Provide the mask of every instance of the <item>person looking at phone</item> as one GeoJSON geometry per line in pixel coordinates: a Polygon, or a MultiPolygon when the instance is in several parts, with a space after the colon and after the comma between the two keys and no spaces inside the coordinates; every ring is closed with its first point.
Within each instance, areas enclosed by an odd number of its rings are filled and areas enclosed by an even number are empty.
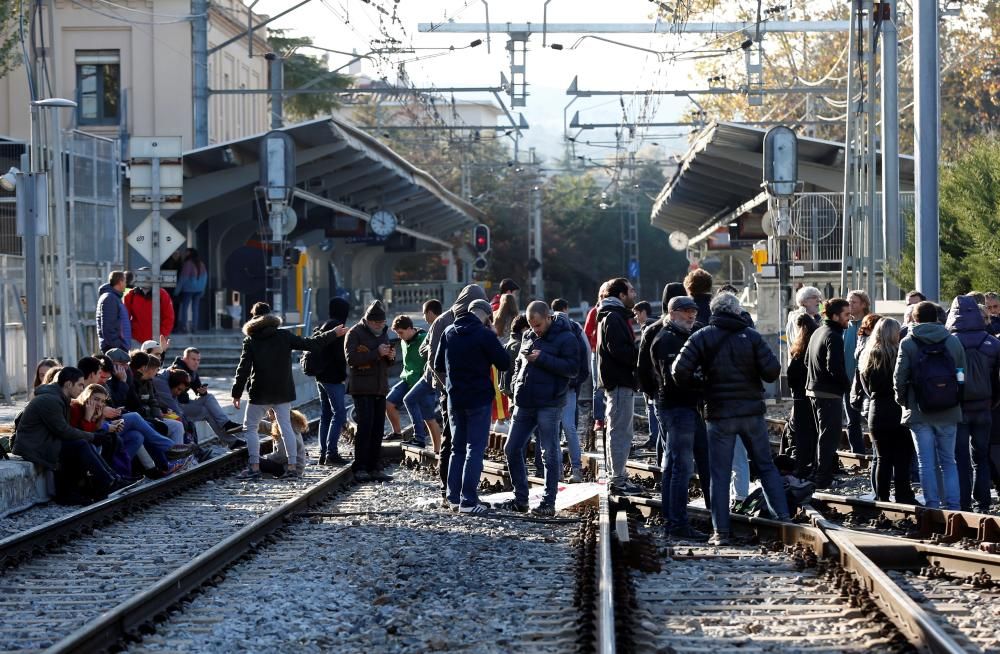
{"type": "Polygon", "coordinates": [[[243,426],[228,417],[216,398],[208,392],[208,385],[203,382],[198,373],[201,360],[201,353],[196,347],[189,347],[183,350],[182,354],[174,359],[169,369],[160,371],[159,375],[164,382],[168,380],[171,369],[183,370],[190,378],[189,389],[176,396],[176,401],[184,418],[193,423],[205,421],[221,441],[233,449],[246,446],[246,442],[234,435],[241,433],[243,426]]]}

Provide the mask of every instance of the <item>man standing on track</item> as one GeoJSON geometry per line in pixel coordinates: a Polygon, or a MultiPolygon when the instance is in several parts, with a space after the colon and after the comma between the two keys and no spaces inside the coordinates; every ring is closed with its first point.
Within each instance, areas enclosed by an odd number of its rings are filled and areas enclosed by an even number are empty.
{"type": "Polygon", "coordinates": [[[388,382],[388,368],[395,359],[395,349],[389,344],[386,325],[387,317],[381,303],[376,300],[369,305],[363,319],[348,331],[345,344],[346,359],[350,369],[347,391],[352,397],[357,416],[357,429],[355,440],[354,476],[357,481],[392,481],[391,477],[382,472],[379,464],[384,433],[386,397],[389,391],[388,382]]]}

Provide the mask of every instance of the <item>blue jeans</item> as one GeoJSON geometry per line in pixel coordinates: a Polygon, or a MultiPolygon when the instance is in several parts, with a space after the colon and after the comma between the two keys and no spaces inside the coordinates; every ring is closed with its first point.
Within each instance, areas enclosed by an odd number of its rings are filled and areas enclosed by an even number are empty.
{"type": "Polygon", "coordinates": [[[338,455],[338,448],[339,438],[347,418],[345,403],[345,396],[346,388],[344,383],[334,383],[316,382],[321,402],[321,414],[318,438],[321,456],[328,454],[333,455],[338,455]]]}
{"type": "Polygon", "coordinates": [[[963,410],[963,422],[957,425],[955,458],[959,477],[960,503],[962,510],[972,510],[972,503],[974,498],[978,510],[984,513],[989,511],[991,503],[990,491],[991,473],[989,463],[990,435],[992,428],[992,417],[989,409],[978,411],[963,410]]]}
{"type": "Polygon", "coordinates": [[[748,457],[748,453],[742,440],[737,439],[734,443],[732,473],[731,491],[737,498],[744,499],[749,495],[750,471],[748,457]]]}
{"type": "Polygon", "coordinates": [[[431,384],[424,379],[420,379],[406,394],[403,398],[403,403],[410,416],[414,431],[414,438],[426,446],[428,434],[425,421],[435,419],[435,407],[437,403],[438,394],[431,384]]]}
{"type": "Polygon", "coordinates": [[[120,415],[124,422],[123,435],[133,432],[141,434],[142,443],[158,468],[165,470],[170,466],[165,453],[175,444],[170,438],[162,435],[157,431],[137,413],[130,412],[120,415]]]}
{"type": "Polygon", "coordinates": [[[516,407],[513,412],[512,423],[505,449],[506,458],[516,501],[520,504],[528,504],[528,484],[525,460],[526,447],[533,431],[537,426],[538,440],[544,461],[545,488],[541,504],[545,506],[554,506],[561,473],[561,450],[559,446],[559,427],[562,411],[561,407],[530,408],[516,407]]]}
{"type": "Polygon", "coordinates": [[[649,437],[647,441],[647,446],[654,446],[659,441],[660,425],[658,418],[658,412],[654,402],[649,400],[645,400],[647,421],[649,429],[649,437]]]}
{"type": "Polygon", "coordinates": [[[955,459],[955,445],[957,428],[955,424],[943,425],[911,424],[909,427],[915,444],[920,474],[920,481],[924,496],[925,506],[929,508],[942,508],[956,510],[960,508],[958,475],[955,459]],[[939,487],[939,473],[943,489],[939,487]]]}
{"type": "Polygon", "coordinates": [[[452,438],[450,459],[448,467],[447,494],[449,502],[466,507],[472,507],[478,505],[478,489],[483,467],[483,457],[488,439],[491,415],[491,405],[485,405],[480,407],[468,408],[459,408],[449,405],[449,416],[452,438]]]}
{"type": "Polygon", "coordinates": [[[181,293],[180,302],[180,309],[176,321],[177,325],[182,326],[187,322],[188,314],[188,309],[190,306],[191,312],[190,323],[193,329],[197,329],[199,325],[199,321],[200,301],[203,293],[186,293],[181,293]]]}
{"type": "Polygon", "coordinates": [[[707,425],[711,473],[711,509],[713,525],[716,531],[728,534],[730,530],[730,508],[729,487],[733,464],[733,453],[736,439],[740,438],[758,469],[765,497],[771,514],[780,520],[788,520],[789,512],[782,479],[771,457],[770,445],[764,416],[747,416],[735,418],[709,421],[707,425]]]}
{"type": "Polygon", "coordinates": [[[606,411],[604,390],[598,385],[598,373],[597,356],[595,352],[591,357],[591,380],[593,391],[592,395],[593,419],[597,421],[605,422],[606,411]]]}
{"type": "Polygon", "coordinates": [[[568,445],[571,465],[573,469],[580,469],[582,465],[582,460],[581,447],[578,429],[577,416],[577,390],[570,388],[567,391],[565,403],[562,412],[560,425],[561,431],[565,434],[568,445]]]}
{"type": "Polygon", "coordinates": [[[665,458],[662,466],[661,493],[663,518],[670,530],[682,529],[688,526],[687,506],[688,502],[688,487],[693,469],[693,449],[698,416],[694,407],[658,408],[657,414],[665,444],[665,458]]]}

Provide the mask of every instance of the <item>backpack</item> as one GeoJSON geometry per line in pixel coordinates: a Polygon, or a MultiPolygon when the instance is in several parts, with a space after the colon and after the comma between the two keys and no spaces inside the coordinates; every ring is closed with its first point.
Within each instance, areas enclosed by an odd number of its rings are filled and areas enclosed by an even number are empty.
{"type": "Polygon", "coordinates": [[[947,339],[937,343],[928,343],[918,342],[918,352],[917,363],[912,372],[913,386],[920,411],[926,413],[934,413],[950,409],[959,405],[961,398],[955,362],[947,347],[947,339]]]}
{"type": "MultiPolygon", "coordinates": [[[[311,377],[315,377],[322,372],[329,364],[329,359],[326,353],[326,347],[313,351],[304,351],[300,358],[300,365],[304,374],[311,377]]],[[[317,336],[323,332],[318,327],[313,330],[312,336],[317,336]]]]}

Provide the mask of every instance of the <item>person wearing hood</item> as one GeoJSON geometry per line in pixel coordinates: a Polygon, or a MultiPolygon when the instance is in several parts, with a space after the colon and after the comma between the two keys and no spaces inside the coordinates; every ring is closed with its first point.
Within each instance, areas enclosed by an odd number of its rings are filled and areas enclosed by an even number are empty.
{"type": "MultiPolygon", "coordinates": [[[[169,338],[174,326],[175,314],[170,294],[164,289],[160,288],[160,321],[157,333],[153,334],[152,315],[152,288],[135,286],[124,293],[123,302],[130,319],[132,338],[140,344],[146,341],[155,340],[159,337],[169,338]]],[[[144,268],[139,270],[148,270],[144,268]]]]}
{"type": "Polygon", "coordinates": [[[989,460],[990,438],[992,427],[992,409],[1000,403],[1000,340],[988,333],[982,309],[973,297],[966,295],[953,298],[946,328],[958,338],[965,351],[966,361],[962,399],[962,420],[956,429],[956,450],[955,455],[959,478],[960,508],[971,512],[974,498],[979,512],[987,513],[991,505],[990,489],[991,475],[989,460]]]}
{"type": "Polygon", "coordinates": [[[711,302],[712,314],[708,326],[690,335],[671,367],[672,380],[681,388],[691,388],[700,374],[705,391],[706,416],[711,468],[711,510],[714,532],[710,542],[715,545],[728,544],[730,536],[730,519],[729,486],[732,473],[735,441],[741,439],[758,470],[767,504],[773,516],[782,522],[790,518],[782,479],[772,459],[766,423],[763,382],[774,382],[780,374],[781,366],[770,347],[742,315],[743,309],[737,297],[728,293],[719,293],[711,302]]]}
{"type": "Polygon", "coordinates": [[[386,411],[386,397],[389,393],[388,370],[396,356],[395,348],[390,345],[388,337],[387,316],[380,301],[374,300],[367,308],[362,319],[347,332],[345,343],[346,360],[350,370],[347,391],[352,397],[357,419],[357,429],[355,437],[355,458],[352,466],[355,479],[360,482],[371,481],[391,481],[392,477],[383,473],[380,467],[381,446],[383,441],[386,411]]]}
{"type": "Polygon", "coordinates": [[[610,482],[612,492],[632,495],[644,493],[645,489],[627,480],[626,465],[632,447],[633,435],[634,394],[637,389],[636,369],[638,356],[638,350],[629,320],[632,316],[631,309],[635,302],[636,290],[626,278],[616,278],[608,282],[607,290],[608,296],[600,303],[597,314],[598,324],[597,350],[598,354],[598,385],[604,389],[608,424],[607,438],[610,468],[610,482]]]}
{"type": "Polygon", "coordinates": [[[923,301],[914,306],[913,322],[906,338],[901,341],[893,377],[896,402],[903,408],[902,420],[909,427],[915,444],[925,505],[930,508],[960,509],[959,483],[955,457],[956,426],[962,421],[961,385],[967,365],[965,349],[960,340],[938,321],[938,307],[933,302],[923,301]],[[944,486],[939,488],[939,475],[944,486]]]}
{"type": "MultiPolygon", "coordinates": [[[[488,512],[489,508],[479,502],[478,491],[483,465],[483,457],[489,434],[492,403],[495,395],[490,366],[500,371],[508,370],[510,364],[507,354],[492,328],[492,309],[486,299],[477,299],[470,302],[465,310],[456,311],[456,320],[442,333],[433,362],[433,369],[438,377],[446,380],[451,440],[451,455],[448,466],[446,500],[452,509],[464,514],[477,515],[488,512]]],[[[435,324],[448,314],[440,316],[435,324]]]]}
{"type": "Polygon", "coordinates": [[[699,268],[689,273],[685,278],[683,284],[687,293],[698,305],[698,316],[697,321],[703,325],[708,325],[711,317],[710,304],[712,300],[712,292],[713,280],[712,276],[708,271],[699,268]]]}
{"type": "Polygon", "coordinates": [[[100,287],[99,296],[96,312],[96,322],[100,351],[105,352],[114,348],[119,348],[127,351],[131,349],[132,336],[129,315],[122,300],[125,289],[126,272],[121,271],[113,271],[109,276],[108,282],[100,287]]]}
{"type": "Polygon", "coordinates": [[[315,353],[319,355],[321,365],[315,377],[321,405],[321,413],[318,437],[320,450],[319,465],[327,465],[334,466],[345,465],[348,461],[341,456],[338,451],[340,435],[347,420],[347,413],[345,401],[348,366],[346,360],[344,339],[348,329],[346,323],[350,310],[350,303],[343,298],[335,297],[328,302],[328,320],[318,327],[320,332],[333,331],[336,337],[331,343],[315,353]]]}
{"type": "Polygon", "coordinates": [[[523,514],[528,511],[528,481],[524,455],[533,430],[538,429],[538,442],[543,454],[545,487],[541,503],[531,511],[534,516],[549,517],[555,515],[555,502],[562,469],[562,458],[559,442],[559,427],[570,381],[576,377],[582,364],[578,339],[566,315],[552,312],[544,301],[534,301],[529,304],[525,312],[529,325],[522,338],[519,355],[515,363],[514,382],[514,412],[505,451],[515,498],[505,507],[523,514]]]}
{"type": "Polygon", "coordinates": [[[449,398],[445,392],[447,383],[445,376],[436,374],[434,366],[444,331],[453,324],[459,315],[467,313],[472,302],[476,300],[486,300],[487,293],[477,284],[469,284],[461,290],[450,309],[439,315],[429,327],[428,333],[419,349],[420,354],[426,358],[427,362],[423,378],[441,393],[441,414],[443,422],[441,438],[439,473],[440,475],[443,501],[447,503],[448,473],[452,448],[452,433],[449,412],[449,398]]]}
{"type": "Polygon", "coordinates": [[[336,332],[331,330],[313,337],[302,337],[282,328],[282,319],[271,313],[271,308],[266,302],[256,302],[251,309],[250,318],[242,329],[245,336],[232,390],[232,404],[239,410],[243,393],[246,389],[250,398],[246,408],[243,429],[246,436],[248,452],[248,467],[236,477],[243,480],[260,480],[260,446],[257,427],[269,408],[273,408],[289,459],[289,465],[284,478],[301,478],[305,465],[305,452],[298,452],[296,437],[290,422],[290,407],[296,396],[292,370],[291,351],[296,350],[315,350],[326,346],[336,338],[336,332]]]}

